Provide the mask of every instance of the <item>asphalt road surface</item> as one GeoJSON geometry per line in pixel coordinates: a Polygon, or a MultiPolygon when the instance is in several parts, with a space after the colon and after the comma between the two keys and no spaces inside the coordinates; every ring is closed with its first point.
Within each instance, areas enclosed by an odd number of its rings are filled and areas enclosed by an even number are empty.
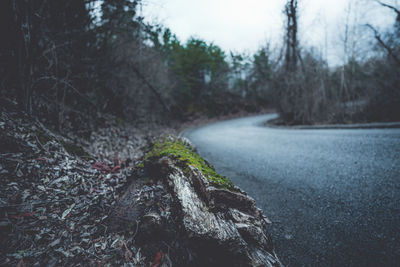
{"type": "Polygon", "coordinates": [[[275,242],[277,252],[285,266],[400,266],[400,129],[352,129],[302,130],[263,127],[261,124],[275,115],[264,115],[221,122],[187,131],[183,134],[197,146],[199,154],[213,164],[220,173],[227,176],[256,200],[258,205],[272,222],[270,230],[275,242]]]}

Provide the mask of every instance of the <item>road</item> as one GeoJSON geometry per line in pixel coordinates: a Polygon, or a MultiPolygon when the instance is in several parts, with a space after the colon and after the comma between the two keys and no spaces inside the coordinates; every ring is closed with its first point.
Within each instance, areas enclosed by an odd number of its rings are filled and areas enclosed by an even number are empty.
{"type": "Polygon", "coordinates": [[[317,130],[270,128],[264,127],[260,124],[276,115],[263,115],[220,122],[187,131],[183,134],[197,146],[199,154],[213,164],[218,172],[227,176],[256,200],[258,205],[272,222],[270,230],[276,245],[278,255],[286,266],[400,266],[400,129],[337,129],[317,130]]]}

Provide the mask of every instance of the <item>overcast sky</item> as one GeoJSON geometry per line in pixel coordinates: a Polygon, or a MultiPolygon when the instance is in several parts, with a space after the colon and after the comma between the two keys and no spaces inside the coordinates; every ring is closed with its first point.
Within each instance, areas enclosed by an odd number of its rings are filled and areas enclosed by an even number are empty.
{"type": "MultiPolygon", "coordinates": [[[[191,36],[199,37],[220,46],[226,51],[232,51],[253,53],[268,41],[276,45],[282,40],[284,16],[282,11],[286,0],[162,0],[147,0],[143,6],[143,14],[148,21],[158,21],[169,27],[178,37],[181,41],[185,41],[191,36]]],[[[390,24],[394,21],[394,16],[390,11],[367,0],[356,1],[352,0],[300,0],[300,38],[303,45],[313,46],[325,53],[327,57],[334,61],[339,59],[337,46],[344,31],[344,23],[350,2],[352,3],[351,10],[357,16],[353,19],[361,23],[367,22],[381,27],[390,24]]]]}

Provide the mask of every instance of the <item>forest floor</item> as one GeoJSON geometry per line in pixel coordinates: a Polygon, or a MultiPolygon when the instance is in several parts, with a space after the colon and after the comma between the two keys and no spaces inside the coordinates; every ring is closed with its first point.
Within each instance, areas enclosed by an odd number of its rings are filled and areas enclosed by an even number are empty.
{"type": "Polygon", "coordinates": [[[165,134],[177,134],[184,129],[220,120],[249,115],[248,113],[240,113],[211,119],[199,116],[184,124],[176,123],[171,126],[162,126],[154,124],[137,126],[122,122],[111,115],[102,115],[97,118],[95,123],[89,123],[84,135],[71,129],[66,129],[62,136],[51,130],[38,120],[20,111],[16,104],[11,101],[2,99],[0,122],[0,231],[2,239],[0,241],[0,266],[58,266],[63,265],[86,266],[90,265],[147,266],[152,262],[157,264],[157,259],[146,259],[135,244],[135,229],[117,232],[109,231],[108,227],[113,208],[129,183],[136,166],[143,156],[147,147],[159,136],[165,134]]]}
{"type": "Polygon", "coordinates": [[[153,125],[143,125],[139,127],[119,122],[114,117],[107,115],[102,116],[100,126],[94,128],[89,138],[83,138],[70,132],[63,136],[48,129],[40,121],[20,112],[16,105],[10,101],[2,100],[0,120],[0,231],[1,235],[0,246],[0,266],[58,266],[62,265],[77,266],[116,264],[120,266],[127,264],[141,265],[146,261],[134,244],[133,235],[130,231],[123,233],[112,233],[107,230],[107,222],[115,204],[129,180],[135,165],[143,155],[145,148],[155,137],[165,133],[174,133],[174,129],[153,125]]]}

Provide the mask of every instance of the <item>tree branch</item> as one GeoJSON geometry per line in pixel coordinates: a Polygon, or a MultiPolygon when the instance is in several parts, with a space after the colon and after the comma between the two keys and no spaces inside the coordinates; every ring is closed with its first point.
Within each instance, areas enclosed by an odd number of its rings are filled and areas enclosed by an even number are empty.
{"type": "Polygon", "coordinates": [[[378,0],[376,0],[376,2],[383,6],[393,10],[395,13],[396,11],[397,16],[396,21],[400,23],[400,10],[393,6],[382,2],[378,0]]]}
{"type": "Polygon", "coordinates": [[[96,104],[91,101],[88,97],[83,94],[76,88],[70,83],[68,81],[61,79],[58,78],[54,76],[43,76],[41,77],[35,81],[34,80],[34,84],[42,80],[53,80],[62,83],[73,90],[74,91],[83,99],[84,99],[89,103],[96,107],[96,104]]]}
{"type": "Polygon", "coordinates": [[[400,60],[394,52],[391,47],[386,44],[382,39],[379,33],[372,25],[368,24],[365,25],[372,30],[374,32],[375,38],[378,42],[388,53],[394,60],[400,67],[400,60]]]}
{"type": "Polygon", "coordinates": [[[169,113],[170,111],[169,107],[166,105],[161,95],[156,89],[145,77],[133,64],[129,64],[132,69],[135,73],[143,82],[153,93],[164,109],[166,111],[169,113]]]}

